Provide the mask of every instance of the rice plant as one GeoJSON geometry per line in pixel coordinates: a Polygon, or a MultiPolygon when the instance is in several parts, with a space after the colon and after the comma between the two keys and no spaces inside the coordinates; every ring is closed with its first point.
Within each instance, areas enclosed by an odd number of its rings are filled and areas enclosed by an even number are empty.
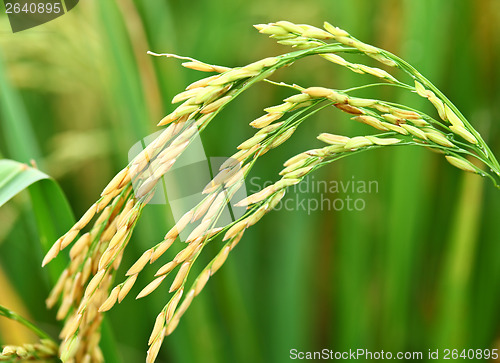
{"type": "MultiPolygon", "coordinates": [[[[140,291],[136,298],[143,298],[160,288],[170,274],[175,275],[168,289],[171,295],[152,326],[146,362],[154,362],[166,336],[173,333],[195,297],[200,294],[208,281],[223,265],[246,231],[277,206],[290,188],[317,170],[345,157],[380,148],[410,146],[423,147],[443,155],[443,159],[460,169],[489,179],[496,187],[500,189],[500,165],[484,140],[453,103],[427,79],[408,63],[391,53],[358,40],[345,31],[325,22],[323,29],[308,25],[279,21],[275,23],[255,25],[257,29],[283,45],[293,47],[292,52],[259,60],[241,67],[229,68],[167,53],[150,55],[184,60],[183,67],[214,74],[188,85],[185,91],[175,96],[172,103],[183,103],[159,122],[158,126],[167,126],[156,139],[152,142],[109,182],[98,199],[71,229],[54,243],[43,260],[43,267],[68,247],[70,260],[46,301],[48,308],[58,306],[57,318],[64,321],[58,353],[62,362],[102,362],[103,357],[99,344],[104,313],[126,298],[146,265],[156,262],[178,239],[179,234],[189,228],[185,247],[169,262],[159,267],[153,280],[140,291]],[[254,136],[242,142],[235,153],[220,168],[219,172],[203,190],[205,197],[198,205],[187,211],[165,235],[164,239],[152,244],[121,277],[117,273],[124,253],[144,209],[153,197],[159,183],[190,145],[198,133],[203,132],[224,108],[246,90],[262,81],[287,90],[291,93],[281,104],[264,108],[264,114],[249,124],[257,130],[254,136]],[[220,216],[238,190],[243,187],[253,167],[268,152],[278,147],[292,149],[294,145],[286,142],[316,113],[334,108],[354,121],[368,125],[365,135],[336,135],[326,131],[317,136],[324,146],[307,150],[293,150],[296,155],[285,161],[275,183],[239,201],[236,206],[248,208],[243,217],[224,227],[217,226],[220,216]],[[312,57],[319,58],[357,73],[372,76],[373,82],[347,89],[334,89],[330,84],[314,85],[289,84],[272,79],[274,71],[286,67],[292,74],[294,63],[305,61],[312,57]],[[373,98],[362,98],[355,95],[360,90],[369,91],[382,87],[395,87],[402,93],[412,93],[428,101],[435,109],[434,114],[427,114],[411,105],[373,98]],[[208,244],[219,238],[224,242],[216,256],[190,281],[190,273],[208,244]],[[361,63],[350,59],[355,57],[363,59],[361,63]],[[373,66],[373,62],[381,63],[380,68],[373,66]]],[[[39,346],[32,348],[7,346],[0,359],[35,357],[37,349],[53,355],[54,343],[42,340],[39,346]]]]}

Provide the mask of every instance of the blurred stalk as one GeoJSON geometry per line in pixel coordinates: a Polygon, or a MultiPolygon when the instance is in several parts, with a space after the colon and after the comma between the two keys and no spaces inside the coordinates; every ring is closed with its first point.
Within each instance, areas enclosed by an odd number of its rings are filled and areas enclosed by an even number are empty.
{"type": "Polygon", "coordinates": [[[447,249],[448,252],[444,263],[441,284],[439,291],[439,305],[436,316],[436,336],[433,343],[440,348],[448,347],[461,348],[467,348],[466,333],[468,329],[466,322],[467,314],[473,313],[467,310],[471,276],[475,266],[475,259],[478,240],[478,232],[481,221],[482,199],[484,184],[483,180],[475,175],[468,174],[464,176],[459,200],[456,206],[453,225],[450,231],[450,238],[447,249]]]}
{"type": "MultiPolygon", "coordinates": [[[[387,219],[388,233],[385,247],[384,272],[384,288],[382,321],[383,333],[382,347],[395,351],[403,350],[416,345],[425,346],[422,342],[415,342],[412,326],[412,312],[419,301],[414,299],[416,291],[414,283],[418,277],[419,264],[423,262],[418,245],[423,244],[421,231],[426,209],[430,207],[430,196],[433,186],[428,182],[432,154],[413,149],[403,148],[392,153],[390,163],[392,171],[389,215],[387,219]]],[[[445,64],[447,47],[443,47],[442,38],[446,36],[446,21],[440,14],[446,14],[452,4],[430,0],[414,1],[409,0],[403,2],[402,22],[398,25],[404,29],[400,37],[403,42],[402,58],[406,59],[428,77],[438,84],[445,64]]],[[[399,96],[400,104],[409,104],[418,108],[431,110],[425,100],[417,100],[409,94],[399,96]]]]}
{"type": "MultiPolygon", "coordinates": [[[[140,10],[146,34],[151,50],[160,53],[176,53],[178,41],[183,42],[183,37],[177,32],[179,28],[175,26],[171,6],[173,5],[166,2],[151,2],[137,1],[136,6],[140,10]]],[[[185,77],[185,73],[184,69],[180,70],[179,63],[175,60],[162,59],[156,58],[152,63],[156,71],[155,79],[159,86],[160,92],[163,102],[161,110],[166,113],[172,106],[170,105],[172,97],[184,88],[188,83],[185,77]]],[[[192,56],[199,56],[196,54],[189,54],[192,56]]]]}
{"type": "MultiPolygon", "coordinates": [[[[7,306],[24,316],[29,318],[29,314],[27,310],[14,288],[10,283],[2,267],[0,265],[0,284],[2,292],[0,296],[0,305],[7,306]]],[[[20,345],[33,340],[34,336],[24,329],[17,323],[4,319],[0,319],[0,338],[2,335],[5,339],[4,343],[8,344],[20,345]]]]}
{"type": "MultiPolygon", "coordinates": [[[[257,328],[251,319],[248,308],[250,301],[245,301],[242,292],[242,286],[234,260],[228,260],[220,275],[221,283],[221,289],[218,290],[217,299],[230,325],[230,330],[229,332],[232,337],[236,337],[236,341],[234,345],[236,361],[242,363],[262,362],[262,356],[257,342],[255,338],[258,334],[257,328]]],[[[212,329],[217,329],[216,325],[212,325],[212,329]]],[[[220,362],[222,360],[215,360],[214,363],[220,362]]]]}
{"type": "MultiPolygon", "coordinates": [[[[301,211],[296,210],[292,211],[282,210],[279,217],[283,221],[279,222],[283,228],[273,230],[273,236],[267,234],[266,238],[269,242],[265,248],[270,250],[265,254],[271,259],[269,275],[261,274],[261,278],[267,280],[266,293],[267,298],[262,300],[269,304],[267,319],[263,321],[261,329],[268,329],[266,336],[271,340],[264,342],[269,351],[268,362],[278,362],[287,360],[291,348],[307,350],[313,348],[311,317],[314,311],[314,301],[310,301],[310,297],[315,285],[314,265],[311,263],[314,259],[315,246],[311,246],[311,241],[318,241],[318,232],[313,228],[314,224],[305,222],[314,218],[301,211]]],[[[297,197],[307,199],[307,194],[300,193],[297,197]]]]}
{"type": "MultiPolygon", "coordinates": [[[[472,282],[473,276],[476,269],[476,257],[478,253],[479,233],[482,221],[483,199],[483,193],[484,185],[482,179],[471,175],[464,175],[459,197],[455,206],[455,215],[448,242],[446,258],[440,278],[440,288],[437,295],[438,299],[434,341],[440,347],[469,348],[473,334],[471,329],[472,321],[481,313],[472,309],[471,300],[474,289],[472,282]]],[[[453,58],[457,60],[453,67],[450,88],[455,92],[454,97],[465,110],[466,114],[470,115],[483,105],[488,94],[481,79],[470,72],[471,65],[477,65],[480,60],[472,56],[464,57],[463,54],[471,55],[476,54],[476,49],[480,46],[470,29],[474,28],[473,8],[478,6],[476,2],[464,1],[453,7],[455,24],[455,34],[457,38],[462,39],[463,46],[461,50],[455,49],[453,58]],[[477,99],[471,99],[470,93],[473,89],[477,99]]],[[[486,238],[484,245],[497,244],[497,238],[486,238]]],[[[480,348],[490,348],[483,341],[480,348]]],[[[490,318],[494,311],[485,312],[490,318]]],[[[483,134],[488,135],[488,131],[484,129],[483,134]]]]}
{"type": "Polygon", "coordinates": [[[120,0],[117,4],[125,21],[125,25],[127,29],[132,49],[137,65],[147,107],[151,114],[156,119],[161,119],[162,111],[162,106],[157,77],[152,62],[152,57],[145,55],[149,49],[148,40],[142,20],[134,3],[130,0],[120,0]]]}
{"type": "Polygon", "coordinates": [[[42,339],[47,339],[52,341],[52,338],[46,333],[34,325],[26,319],[15,312],[6,308],[5,307],[0,305],[0,317],[4,317],[12,320],[17,322],[27,328],[35,334],[42,339]]]}
{"type": "MultiPolygon", "coordinates": [[[[500,286],[500,266],[497,261],[500,254],[500,245],[498,241],[498,210],[500,203],[500,192],[486,183],[484,197],[480,231],[478,238],[480,242],[477,248],[477,258],[474,273],[470,282],[469,299],[469,308],[473,313],[469,315],[468,320],[469,336],[468,342],[470,346],[498,348],[498,329],[500,314],[498,307],[500,300],[500,291],[493,287],[500,286]]],[[[493,0],[483,0],[477,1],[469,0],[469,4],[474,5],[473,12],[475,22],[471,26],[473,30],[472,36],[476,41],[477,51],[474,52],[477,63],[473,76],[475,84],[475,91],[480,92],[480,97],[474,97],[475,113],[475,119],[483,121],[481,131],[489,143],[498,159],[500,152],[500,141],[499,112],[500,96],[498,63],[500,59],[500,2],[493,0]]]]}
{"type": "Polygon", "coordinates": [[[7,70],[3,60],[3,55],[0,48],[0,114],[1,118],[0,126],[2,130],[3,140],[6,143],[9,157],[18,161],[28,163],[32,160],[36,160],[40,167],[42,162],[40,152],[33,128],[32,127],[21,97],[17,91],[10,83],[7,76],[7,70]]]}
{"type": "Polygon", "coordinates": [[[127,30],[122,17],[115,1],[98,2],[98,11],[102,19],[103,29],[103,33],[105,36],[106,47],[109,51],[108,55],[109,59],[109,67],[112,72],[110,76],[112,100],[109,100],[115,104],[114,111],[119,117],[115,118],[120,122],[120,127],[116,127],[117,130],[127,131],[130,130],[128,135],[122,135],[127,137],[122,139],[121,145],[124,150],[128,150],[130,142],[146,136],[151,131],[150,114],[145,101],[143,86],[131,46],[131,42],[127,35],[127,30]]]}

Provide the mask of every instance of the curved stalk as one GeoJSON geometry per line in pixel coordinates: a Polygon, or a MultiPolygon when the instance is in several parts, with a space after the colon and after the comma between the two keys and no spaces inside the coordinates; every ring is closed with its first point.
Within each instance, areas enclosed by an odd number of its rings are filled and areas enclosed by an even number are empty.
{"type": "Polygon", "coordinates": [[[23,325],[37,335],[42,339],[47,339],[55,343],[51,337],[46,333],[42,330],[18,314],[0,305],[0,316],[2,316],[17,322],[23,325]]]}

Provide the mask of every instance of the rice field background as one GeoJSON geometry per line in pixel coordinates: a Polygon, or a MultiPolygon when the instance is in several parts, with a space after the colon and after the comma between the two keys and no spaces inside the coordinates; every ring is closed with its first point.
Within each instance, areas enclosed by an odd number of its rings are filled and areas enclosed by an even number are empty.
{"type": "MultiPolygon", "coordinates": [[[[500,193],[488,180],[466,174],[447,164],[439,155],[415,148],[391,148],[364,153],[337,162],[315,174],[308,186],[329,185],[322,194],[311,188],[293,194],[294,208],[272,212],[248,232],[222,268],[188,310],[174,334],[166,339],[157,362],[289,362],[291,348],[301,351],[365,349],[372,351],[414,351],[500,348],[500,232],[500,193]],[[346,208],[347,199],[362,200],[362,208],[346,208]],[[364,191],[351,186],[361,184],[376,186],[364,191]],[[323,195],[332,202],[314,207],[323,195]]],[[[459,108],[484,137],[498,157],[500,153],[500,3],[496,0],[441,0],[261,1],[110,1],[82,2],[65,16],[34,29],[12,34],[3,10],[0,19],[0,157],[35,164],[59,183],[77,218],[95,201],[111,177],[128,163],[127,152],[134,143],[157,130],[156,123],[174,108],[170,99],[203,74],[181,67],[178,60],[150,57],[146,51],[177,53],[230,68],[289,51],[251,28],[253,24],[284,20],[320,26],[325,20],[343,28],[360,39],[403,56],[439,87],[459,108]]],[[[0,208],[0,303],[30,319],[56,337],[59,328],[54,311],[47,312],[44,305],[57,266],[41,270],[43,249],[71,226],[72,217],[62,201],[35,188],[20,194],[0,208]]],[[[127,299],[107,314],[103,346],[106,362],[143,362],[148,340],[156,316],[168,294],[160,289],[144,300],[127,299]]],[[[248,123],[262,114],[262,108],[280,103],[287,91],[261,83],[228,107],[201,136],[209,156],[231,156],[236,146],[254,134],[248,123]]],[[[247,187],[253,193],[267,181],[274,181],[283,161],[298,152],[320,146],[315,137],[322,131],[354,136],[371,130],[336,111],[321,113],[294,135],[290,143],[263,158],[247,187]]],[[[310,60],[279,71],[280,78],[290,83],[342,88],[364,84],[363,77],[326,62],[310,60]]],[[[124,270],[146,249],[161,239],[173,222],[167,206],[149,206],[133,238],[124,270]]],[[[0,345],[33,342],[34,336],[15,323],[0,318],[0,345]]],[[[398,98],[399,90],[381,89],[378,98],[398,98]]],[[[135,294],[150,281],[145,273],[134,288],[135,294]]],[[[416,98],[399,99],[429,109],[416,98]]],[[[222,245],[215,242],[212,253],[222,245]]]]}

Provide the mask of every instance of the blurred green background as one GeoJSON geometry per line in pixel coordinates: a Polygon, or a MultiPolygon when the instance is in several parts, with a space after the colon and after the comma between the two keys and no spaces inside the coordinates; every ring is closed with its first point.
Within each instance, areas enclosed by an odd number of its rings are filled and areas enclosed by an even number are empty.
{"type": "MultiPolygon", "coordinates": [[[[500,193],[488,180],[465,174],[447,164],[441,156],[416,148],[389,148],[344,159],[316,173],[314,181],[377,181],[378,192],[359,194],[351,191],[327,194],[330,199],[362,198],[366,205],[363,211],[301,210],[273,212],[249,230],[228,261],[192,305],[174,334],[166,339],[157,362],[289,362],[290,349],[310,351],[328,348],[338,351],[361,348],[376,351],[423,351],[439,349],[492,348],[500,347],[500,229],[500,193]]],[[[39,168],[60,182],[77,217],[93,203],[109,179],[127,163],[127,150],[138,140],[158,130],[156,123],[174,108],[170,98],[204,74],[182,68],[179,61],[145,55],[147,50],[180,54],[231,67],[290,51],[252,29],[252,24],[283,20],[320,26],[325,19],[359,38],[402,56],[438,86],[457,105],[500,157],[499,89],[500,31],[500,0],[393,0],[253,1],[209,0],[197,1],[83,1],[70,13],[39,27],[12,35],[5,13],[0,18],[0,156],[24,162],[35,160],[39,168]]],[[[0,209],[0,303],[26,315],[56,336],[58,328],[53,312],[47,313],[43,304],[50,288],[47,272],[40,268],[42,253],[28,193],[22,194],[0,209]]],[[[262,108],[280,103],[291,92],[266,84],[259,84],[230,105],[201,135],[209,156],[231,156],[240,142],[254,134],[248,123],[262,114],[262,108]]],[[[138,302],[131,296],[107,315],[122,362],[143,361],[154,319],[168,297],[166,288],[138,302]]],[[[322,144],[314,138],[322,131],[353,136],[374,133],[367,125],[355,124],[337,110],[327,110],[308,120],[288,143],[264,156],[252,174],[254,183],[276,180],[282,161],[295,154],[322,144]]],[[[309,59],[276,73],[272,78],[304,86],[349,87],[364,84],[369,79],[318,59],[309,59]]],[[[172,224],[165,207],[152,206],[145,212],[123,264],[122,272],[147,248],[159,241],[172,224]]],[[[393,89],[385,88],[358,94],[409,103],[432,114],[430,105],[393,89]]],[[[0,324],[0,344],[22,343],[33,338],[23,330],[2,320],[0,324]]],[[[147,269],[133,290],[135,294],[150,281],[155,269],[147,269]]],[[[308,201],[321,197],[315,192],[290,196],[308,201]]],[[[222,244],[219,240],[209,250],[213,255],[222,244]]]]}

